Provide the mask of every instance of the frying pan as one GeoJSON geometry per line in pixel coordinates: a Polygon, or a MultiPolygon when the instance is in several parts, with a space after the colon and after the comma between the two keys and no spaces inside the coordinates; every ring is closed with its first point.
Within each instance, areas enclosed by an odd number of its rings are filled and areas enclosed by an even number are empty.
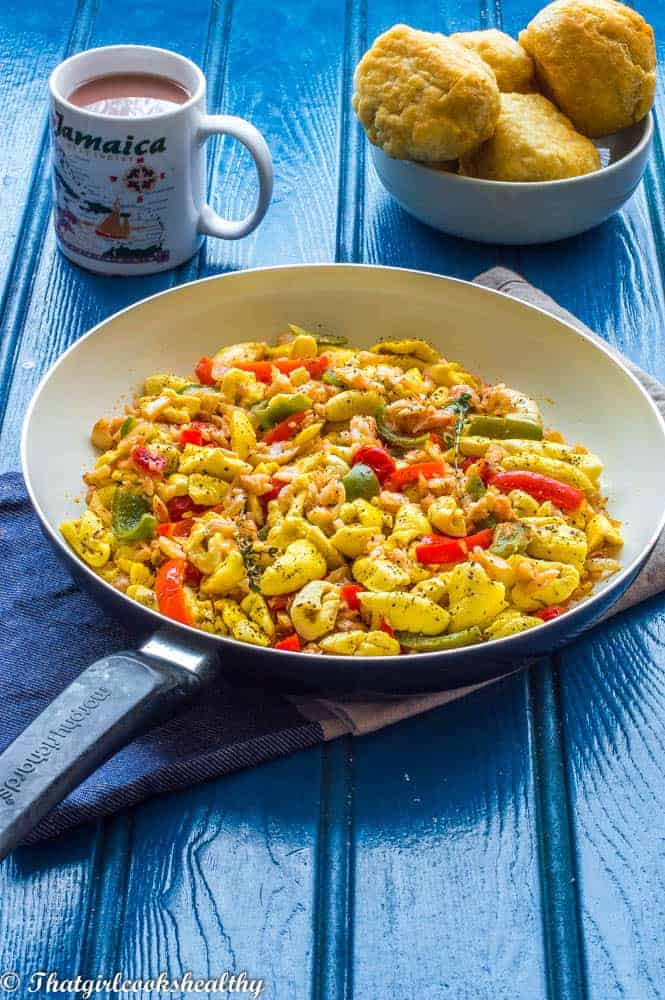
{"type": "Polygon", "coordinates": [[[407,693],[452,688],[485,681],[518,669],[569,640],[597,621],[628,587],[651,552],[665,520],[663,494],[655,486],[655,470],[665,467],[665,425],[648,395],[614,356],[572,327],[542,311],[473,284],[423,273],[358,265],[313,265],[247,271],[203,280],[149,298],[104,321],[70,348],[43,379],[27,412],[22,437],[22,466],[30,498],[46,535],[78,583],[108,612],[153,634],[137,651],[113,653],[85,670],[0,757],[0,857],[5,856],[54,805],[120,747],[200,694],[220,672],[246,681],[289,690],[407,693]],[[355,344],[366,347],[379,337],[417,336],[429,339],[445,354],[489,379],[516,385],[540,401],[546,421],[560,428],[568,440],[582,441],[605,460],[604,482],[612,513],[623,520],[626,539],[622,571],[606,582],[590,600],[542,627],[482,645],[455,650],[382,659],[299,654],[250,646],[174,623],[135,603],[98,577],[71,552],[57,531],[61,520],[80,514],[80,476],[95,460],[88,433],[98,416],[121,412],[124,401],[147,374],[165,370],[188,372],[199,357],[235,341],[270,339],[288,322],[345,335],[355,344]]]}

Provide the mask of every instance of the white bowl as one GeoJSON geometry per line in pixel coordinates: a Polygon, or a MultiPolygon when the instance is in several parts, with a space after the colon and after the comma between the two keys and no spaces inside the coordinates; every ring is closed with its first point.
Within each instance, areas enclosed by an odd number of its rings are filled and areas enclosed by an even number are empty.
{"type": "Polygon", "coordinates": [[[376,146],[371,147],[374,166],[383,185],[405,210],[422,222],[448,234],[486,243],[529,244],[550,242],[579,234],[601,223],[618,211],[633,193],[643,176],[653,139],[653,120],[650,112],[642,121],[613,135],[595,140],[603,165],[599,171],[573,178],[543,182],[504,182],[465,177],[433,168],[417,162],[393,159],[376,146]]]}

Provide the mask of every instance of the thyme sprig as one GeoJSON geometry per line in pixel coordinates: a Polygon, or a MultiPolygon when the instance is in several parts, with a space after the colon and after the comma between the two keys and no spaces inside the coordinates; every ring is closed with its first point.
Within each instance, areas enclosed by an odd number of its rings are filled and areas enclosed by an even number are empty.
{"type": "Polygon", "coordinates": [[[462,432],[465,421],[471,406],[471,393],[462,393],[456,400],[446,405],[445,409],[454,413],[456,416],[453,435],[447,435],[445,438],[446,444],[453,449],[454,468],[458,470],[459,449],[462,432]]]}

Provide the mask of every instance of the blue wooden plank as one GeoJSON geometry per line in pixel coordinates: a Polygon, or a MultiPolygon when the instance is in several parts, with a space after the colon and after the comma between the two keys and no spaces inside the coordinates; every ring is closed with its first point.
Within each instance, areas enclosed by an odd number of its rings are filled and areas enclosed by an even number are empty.
{"type": "Polygon", "coordinates": [[[84,39],[89,23],[90,5],[86,3],[76,4],[74,0],[54,0],[47,5],[24,4],[19,0],[5,0],[0,7],[0,60],[3,70],[0,80],[0,133],[3,137],[2,186],[2,218],[0,222],[0,288],[4,287],[14,256],[16,239],[27,204],[34,170],[40,170],[44,158],[43,139],[46,122],[46,104],[44,97],[48,76],[55,63],[84,39]]]}
{"type": "Polygon", "coordinates": [[[357,996],[401,997],[405,1000],[491,997],[530,1000],[547,996],[542,934],[532,762],[524,677],[500,682],[460,701],[357,742],[354,767],[354,828],[356,837],[354,935],[354,989],[357,996]]]}
{"type": "MultiPolygon", "coordinates": [[[[21,337],[23,316],[29,300],[33,273],[37,266],[50,216],[49,144],[47,127],[46,90],[45,81],[42,82],[39,106],[45,106],[42,118],[41,140],[34,156],[30,182],[25,197],[25,206],[12,254],[8,258],[2,274],[2,292],[0,296],[0,327],[4,331],[0,347],[0,422],[3,421],[21,337]]],[[[58,52],[58,56],[69,55],[88,45],[93,21],[93,6],[89,0],[82,0],[76,8],[64,52],[58,52]]]]}
{"type": "Polygon", "coordinates": [[[93,894],[97,868],[97,846],[96,831],[87,828],[55,842],[46,849],[42,846],[20,849],[0,866],[0,972],[15,971],[23,980],[22,992],[17,992],[16,996],[28,996],[28,977],[37,970],[81,968],[84,918],[93,894]]]}
{"type": "MultiPolygon", "coordinates": [[[[134,811],[131,861],[124,904],[123,928],[117,962],[131,976],[145,975],[150,969],[178,977],[189,969],[195,977],[212,978],[228,971],[246,971],[248,976],[265,979],[265,1000],[306,1000],[312,973],[311,910],[316,872],[319,801],[320,751],[316,749],[202,786],[184,794],[158,799],[134,811]]],[[[173,992],[173,1000],[186,1000],[187,993],[173,992]]]]}
{"type": "Polygon", "coordinates": [[[561,679],[562,716],[577,856],[577,866],[590,1000],[604,1000],[608,997],[660,998],[665,979],[665,957],[662,945],[664,879],[662,814],[665,807],[665,744],[663,736],[663,694],[665,690],[665,601],[659,597],[603,626],[562,656],[561,679]]]}
{"type": "Polygon", "coordinates": [[[543,921],[550,995],[561,999],[585,996],[585,972],[576,880],[576,864],[567,781],[562,747],[557,678],[549,663],[542,662],[531,671],[527,683],[531,700],[536,783],[539,845],[540,849],[543,921]]]}
{"type": "MultiPolygon", "coordinates": [[[[215,111],[243,115],[264,132],[274,158],[275,188],[271,208],[258,230],[246,239],[233,243],[211,239],[207,240],[200,271],[205,274],[246,267],[333,259],[335,244],[336,165],[339,94],[344,32],[344,6],[330,1],[314,5],[269,5],[253,2],[240,4],[235,12],[223,92],[215,111]]],[[[222,213],[236,218],[247,213],[255,200],[257,187],[254,166],[239,144],[225,141],[216,145],[211,184],[213,206],[222,213]]]]}

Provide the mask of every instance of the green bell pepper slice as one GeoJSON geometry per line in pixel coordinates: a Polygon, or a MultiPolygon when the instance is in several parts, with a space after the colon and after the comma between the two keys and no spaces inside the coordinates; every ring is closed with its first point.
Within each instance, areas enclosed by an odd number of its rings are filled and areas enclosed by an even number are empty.
{"type": "Polygon", "coordinates": [[[267,430],[298,413],[311,409],[313,401],[306,395],[301,393],[289,394],[279,393],[266,402],[259,404],[253,408],[253,412],[257,418],[259,426],[262,430],[267,430]]]}
{"type": "Polygon", "coordinates": [[[528,527],[517,520],[516,522],[502,522],[495,527],[494,538],[489,551],[502,558],[506,558],[512,555],[525,552],[529,544],[530,534],[528,527]]]}
{"type": "Polygon", "coordinates": [[[428,433],[417,436],[411,436],[398,433],[389,428],[385,422],[385,406],[381,406],[377,411],[375,416],[378,434],[387,444],[404,449],[410,449],[420,447],[426,443],[428,439],[428,433]]]}
{"type": "Polygon", "coordinates": [[[466,492],[475,500],[479,500],[486,492],[486,487],[481,477],[477,472],[474,472],[467,477],[466,492]]]}
{"type": "Polygon", "coordinates": [[[309,331],[294,324],[288,324],[289,330],[297,336],[300,335],[310,336],[314,338],[318,345],[333,346],[345,346],[349,342],[347,337],[330,333],[320,333],[309,331]]]}
{"type": "Polygon", "coordinates": [[[496,439],[522,439],[541,440],[543,436],[543,428],[534,421],[518,417],[508,416],[502,417],[487,415],[476,415],[470,420],[465,429],[465,434],[496,439]]]}
{"type": "Polygon", "coordinates": [[[322,381],[327,384],[344,389],[347,387],[345,382],[332,370],[328,370],[322,374],[322,381]]]}
{"type": "Polygon", "coordinates": [[[156,519],[149,511],[150,507],[149,501],[141,495],[119,487],[114,494],[111,515],[113,533],[118,540],[126,542],[147,541],[155,536],[157,524],[156,519]]]}
{"type": "Polygon", "coordinates": [[[482,642],[482,633],[476,625],[453,633],[435,636],[430,636],[409,632],[396,632],[395,637],[403,648],[416,652],[428,652],[443,651],[462,647],[482,642]]]}
{"type": "Polygon", "coordinates": [[[346,498],[348,502],[358,499],[370,500],[380,492],[381,488],[379,480],[373,470],[368,466],[362,463],[357,463],[352,468],[341,480],[345,490],[346,498]]]}
{"type": "Polygon", "coordinates": [[[127,416],[123,422],[120,427],[120,438],[124,437],[131,431],[134,426],[136,422],[132,416],[127,416]]]}

